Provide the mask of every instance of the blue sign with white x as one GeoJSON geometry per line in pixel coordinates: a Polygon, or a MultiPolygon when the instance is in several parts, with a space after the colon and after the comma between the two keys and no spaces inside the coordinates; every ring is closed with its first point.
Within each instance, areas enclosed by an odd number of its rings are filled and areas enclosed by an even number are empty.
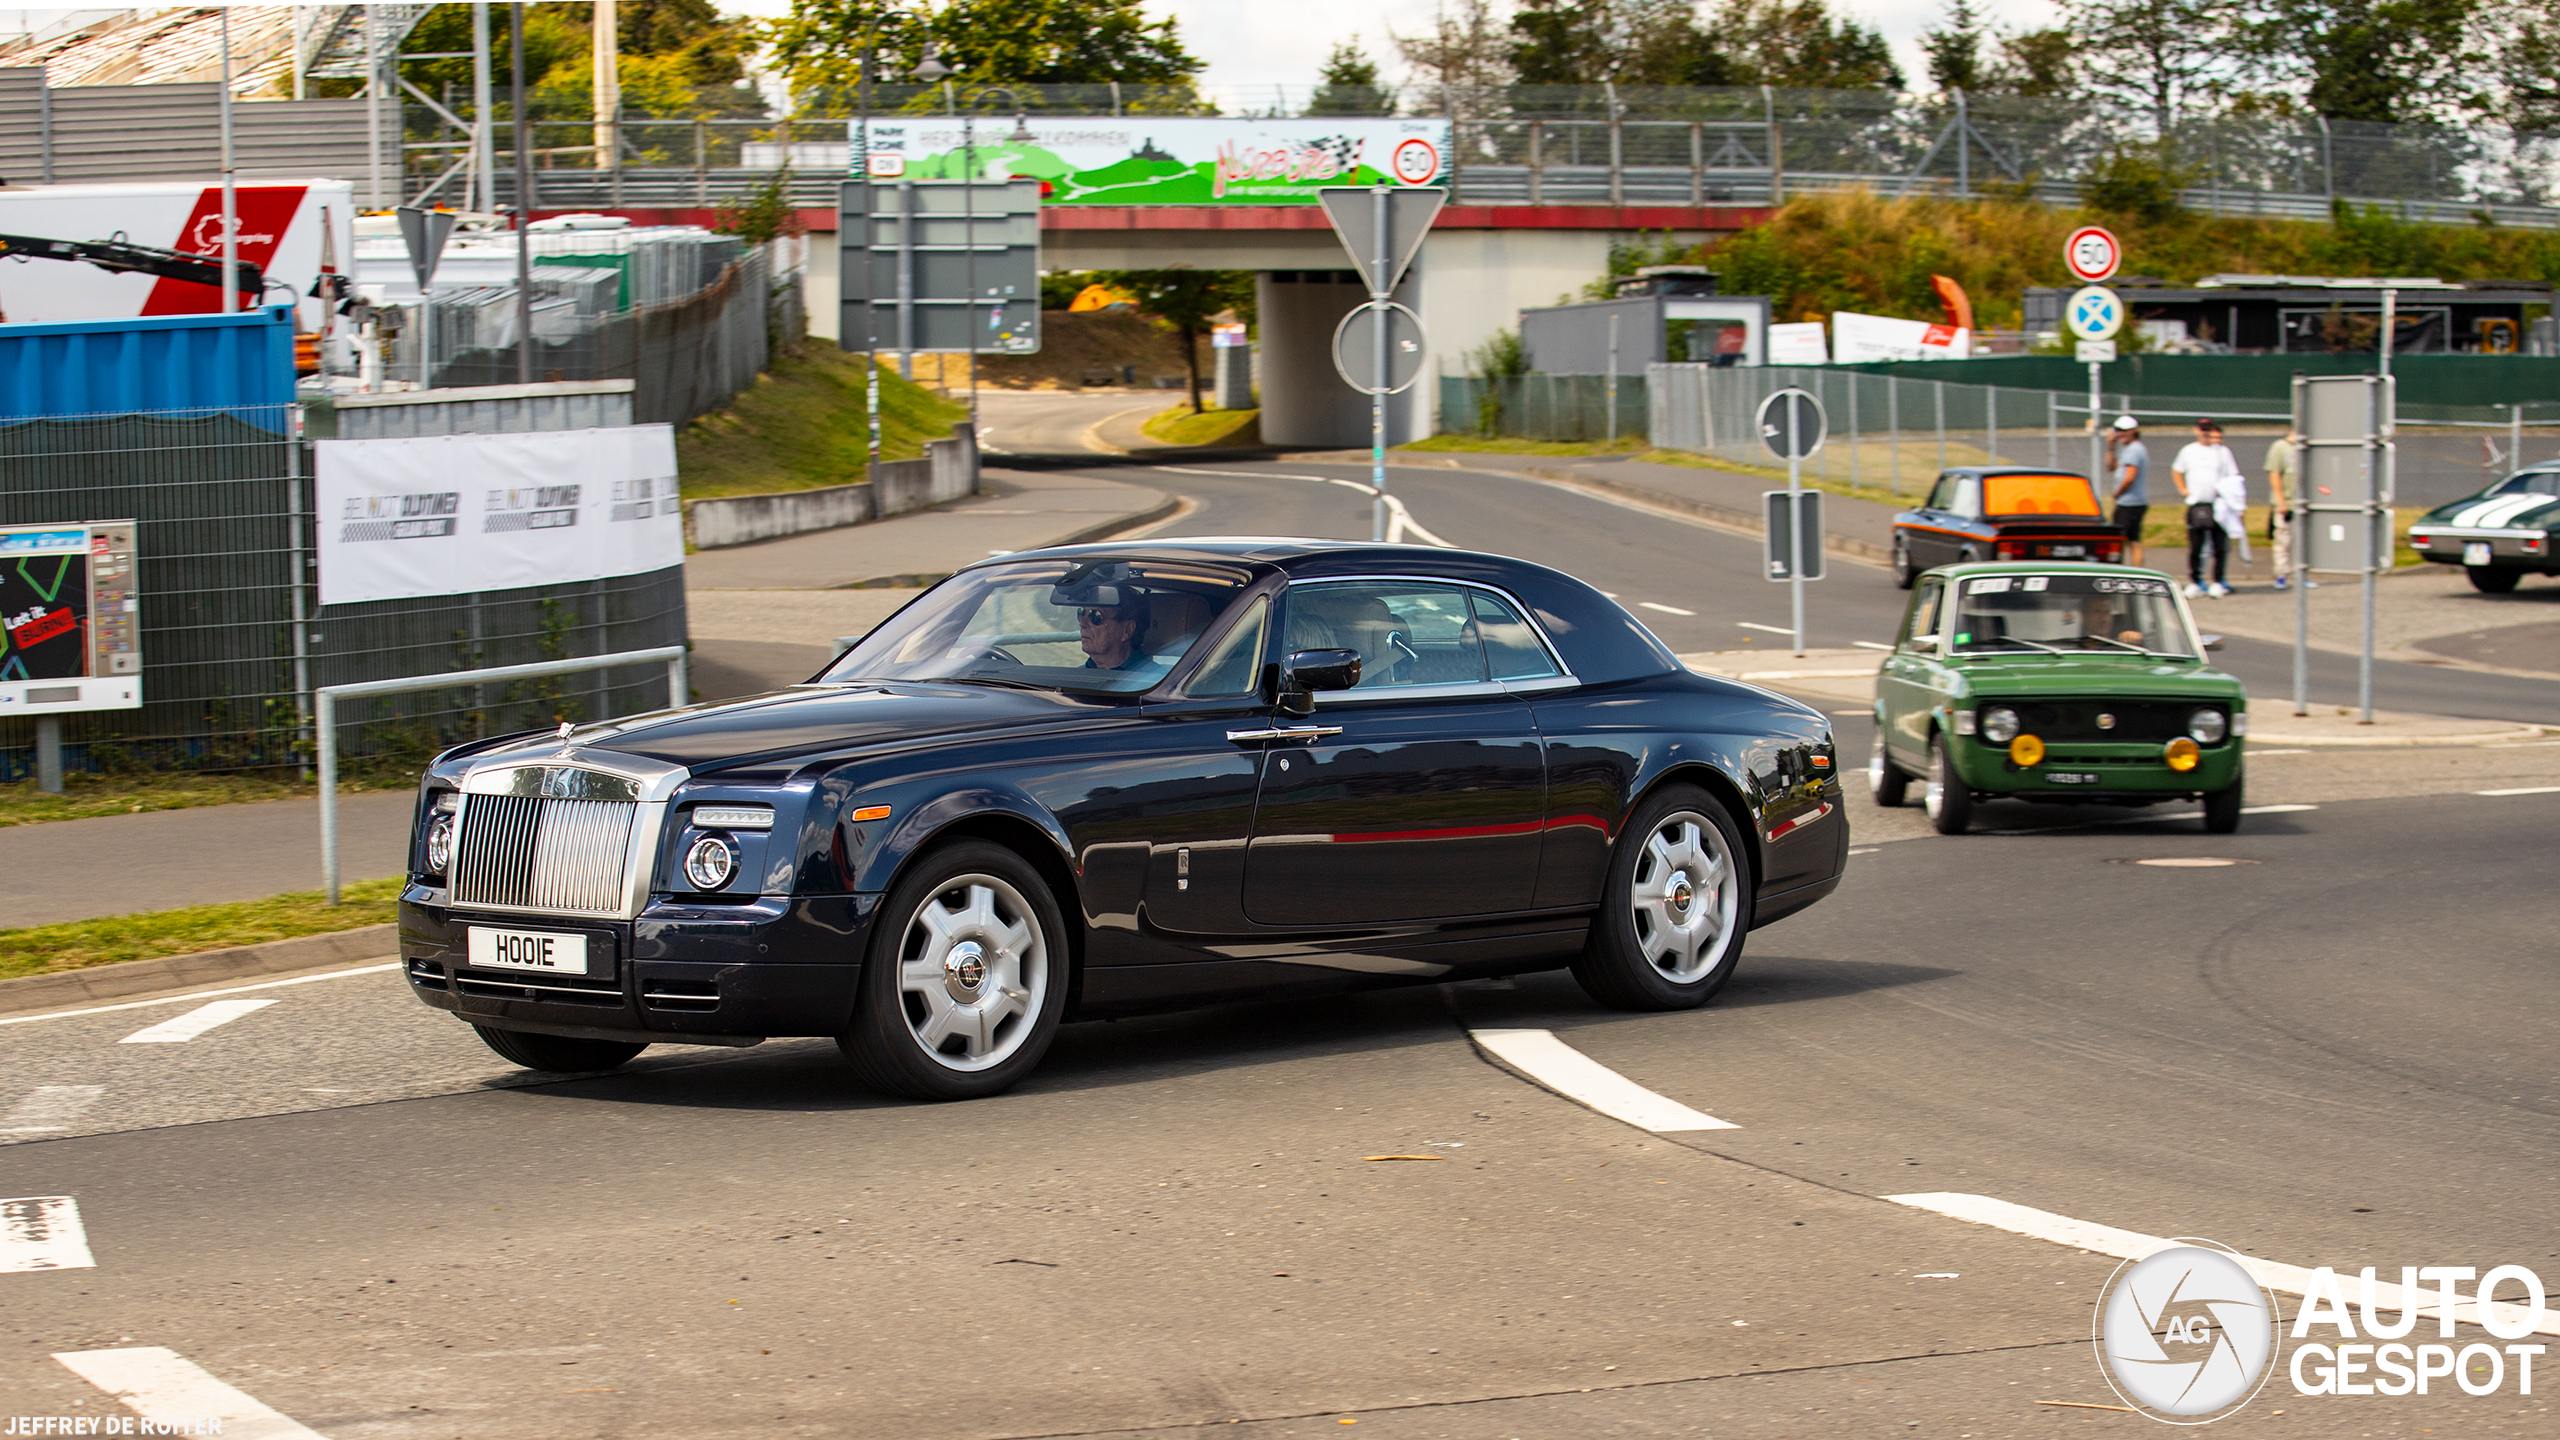
{"type": "Polygon", "coordinates": [[[2109,288],[2094,285],[2082,288],[2070,296],[2065,308],[2066,325],[2075,337],[2084,340],[2103,340],[2115,336],[2124,324],[2125,310],[2121,298],[2109,288]]]}

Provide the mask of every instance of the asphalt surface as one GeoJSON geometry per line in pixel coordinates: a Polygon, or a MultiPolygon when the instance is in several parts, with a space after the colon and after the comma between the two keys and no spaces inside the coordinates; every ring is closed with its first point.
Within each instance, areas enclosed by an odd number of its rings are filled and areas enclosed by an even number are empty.
{"type": "MultiPolygon", "coordinates": [[[[158,1345],[325,1436],[1130,1436],[1215,1424],[1234,1434],[1471,1437],[2157,1434],[2103,1383],[2089,1345],[2091,1308],[2115,1261],[1890,1201],[1919,1191],[1973,1194],[2146,1234],[2201,1236],[2297,1266],[2527,1265],[2560,1282],[2549,1195],[2560,1109],[2542,856],[2559,815],[2560,742],[2413,750],[2267,750],[2250,765],[2254,813],[2237,836],[2205,836],[2191,814],[1985,805],[1980,835],[1934,837],[1915,807],[1882,812],[1853,792],[1851,871],[1832,900],[1755,934],[1734,982],[1711,1008],[1661,1016],[1602,1011],[1560,974],[1072,1026],[1020,1091],[964,1106],[907,1105],[858,1092],[826,1041],[653,1050],[618,1074],[551,1081],[510,1069],[380,969],[0,1025],[0,1197],[70,1197],[96,1266],[0,1274],[0,1410],[51,1417],[123,1413],[54,1354],[158,1345]],[[1629,1081],[1737,1127],[1658,1135],[1606,1117],[1495,1060],[1472,1034],[1542,1028],[1629,1081]],[[147,1027],[241,1000],[273,1000],[179,1043],[124,1043],[147,1027]]],[[[1783,645],[1784,590],[1757,578],[1755,541],[1509,477],[1397,473],[1410,522],[1451,543],[1530,554],[1620,594],[1677,651],[1783,645]]],[[[2302,1397],[2279,1378],[2218,1435],[2550,1435],[2549,1377],[2531,1394],[2302,1397]]],[[[1202,506],[1159,533],[1368,533],[1352,467],[1203,462],[1177,486],[1202,506]]],[[[1877,571],[1842,563],[1808,598],[1820,644],[1888,634],[1902,598],[1877,571]]],[[[2424,681],[2478,683],[2485,700],[2560,723],[2549,682],[2408,665],[2424,681]]],[[[1843,751],[1863,754],[1866,719],[1840,705],[1843,751]]]]}

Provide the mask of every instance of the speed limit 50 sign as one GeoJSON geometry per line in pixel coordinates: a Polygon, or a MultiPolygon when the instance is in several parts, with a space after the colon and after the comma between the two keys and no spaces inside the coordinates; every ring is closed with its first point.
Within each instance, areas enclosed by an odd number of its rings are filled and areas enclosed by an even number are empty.
{"type": "Polygon", "coordinates": [[[2087,284],[2102,282],[2116,274],[2122,260],[2122,244],[2111,232],[2101,227],[2087,226],[2076,230],[2066,239],[2065,254],[2067,268],[2075,278],[2087,284]]]}

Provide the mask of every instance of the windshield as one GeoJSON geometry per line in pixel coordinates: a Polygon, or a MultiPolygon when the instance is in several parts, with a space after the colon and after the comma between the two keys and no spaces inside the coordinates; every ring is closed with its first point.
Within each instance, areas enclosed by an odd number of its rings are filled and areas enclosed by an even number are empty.
{"type": "Polygon", "coordinates": [[[1977,576],[1964,579],[1954,626],[1954,650],[1965,653],[2106,652],[2155,654],[2191,658],[2198,654],[2166,580],[2144,575],[2053,574],[1977,576]]]}
{"type": "Polygon", "coordinates": [[[2529,471],[2514,475],[2487,491],[2487,495],[2535,494],[2560,496],[2560,471],[2529,471]]]}
{"type": "Polygon", "coordinates": [[[820,678],[825,684],[859,680],[956,681],[1087,692],[1136,693],[1151,689],[1183,656],[1249,579],[1244,573],[1193,564],[1083,559],[1002,564],[964,571],[928,592],[863,639],[820,678]]]}

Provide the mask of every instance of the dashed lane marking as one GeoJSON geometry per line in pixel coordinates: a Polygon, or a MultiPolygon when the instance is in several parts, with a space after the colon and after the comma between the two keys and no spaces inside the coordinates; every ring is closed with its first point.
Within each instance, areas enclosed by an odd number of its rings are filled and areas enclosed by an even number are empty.
{"type": "Polygon", "coordinates": [[[1893,651],[1895,647],[1887,643],[1858,640],[1852,642],[1852,646],[1887,652],[1893,651]]]}
{"type": "Polygon", "coordinates": [[[1557,1093],[1609,1117],[1651,1132],[1660,1133],[1741,1128],[1733,1123],[1703,1113],[1640,1086],[1562,1042],[1552,1031],[1541,1029],[1482,1029],[1469,1032],[1476,1042],[1495,1057],[1557,1093]]]}
{"type": "MultiPolygon", "coordinates": [[[[1979,1195],[1950,1192],[1929,1192],[1881,1197],[1898,1204],[2114,1258],[2131,1260],[2174,1242],[2170,1239],[2106,1226],[1979,1195]]],[[[2252,1256],[2241,1257],[2269,1288],[2307,1297],[2315,1283],[2315,1270],[2252,1256]]],[[[2422,1316],[2441,1315],[2441,1303],[2429,1303],[2432,1292],[2423,1287],[2405,1294],[2398,1284],[2377,1283],[2374,1304],[2397,1311],[2414,1305],[2422,1316]]],[[[2491,1314],[2512,1328],[2530,1324],[2541,1333],[2560,1334],[2560,1315],[2512,1304],[2494,1303],[2491,1314]]],[[[2475,1301],[2462,1301],[2454,1307],[2453,1319],[2478,1324],[2483,1320],[2475,1301]]],[[[2350,1275],[2340,1289],[2360,1286],[2360,1279],[2350,1275]]]]}
{"type": "Polygon", "coordinates": [[[164,1347],[135,1347],[54,1354],[53,1358],[147,1420],[166,1422],[217,1420],[227,1440],[325,1440],[316,1432],[266,1405],[164,1347]]]}
{"type": "Polygon", "coordinates": [[[39,1086],[0,1119],[0,1135],[60,1132],[66,1129],[103,1095],[105,1087],[96,1085],[39,1086]]]}
{"type": "Polygon", "coordinates": [[[160,998],[24,1016],[0,1017],[0,1026],[60,1020],[155,1006],[205,1000],[211,997],[374,974],[400,969],[400,961],[384,963],[249,985],[167,996],[160,998]]]}
{"type": "Polygon", "coordinates": [[[75,1200],[70,1195],[0,1199],[0,1273],[95,1268],[75,1200]]]}
{"type": "Polygon", "coordinates": [[[1794,632],[1791,628],[1762,624],[1755,622],[1735,622],[1739,628],[1748,628],[1769,633],[1785,635],[1792,637],[1794,632]]]}
{"type": "Polygon", "coordinates": [[[1680,617],[1695,617],[1695,611],[1647,601],[1648,602],[1637,602],[1640,607],[1680,617]]]}
{"type": "Polygon", "coordinates": [[[221,1000],[127,1036],[121,1043],[176,1043],[190,1041],[213,1029],[279,1002],[270,998],[221,1000]]]}
{"type": "Polygon", "coordinates": [[[2303,812],[2316,810],[2320,807],[2315,804],[2274,804],[2261,806],[2243,807],[2241,813],[2246,814],[2271,814],[2303,812]]]}
{"type": "Polygon", "coordinates": [[[2487,797],[2501,797],[2560,793],[2560,786],[2538,786],[2480,790],[2473,793],[2487,797]]]}

